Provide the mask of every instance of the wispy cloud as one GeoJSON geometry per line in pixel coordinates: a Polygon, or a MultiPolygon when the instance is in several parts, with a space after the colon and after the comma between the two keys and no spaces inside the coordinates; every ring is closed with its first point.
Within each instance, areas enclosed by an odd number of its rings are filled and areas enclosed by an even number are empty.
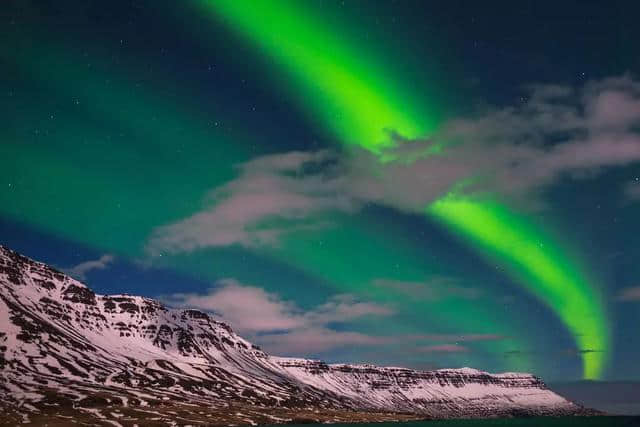
{"type": "Polygon", "coordinates": [[[242,333],[249,333],[296,329],[304,326],[306,322],[299,310],[294,304],[280,299],[277,295],[269,293],[260,288],[251,286],[244,286],[234,279],[223,279],[217,282],[218,287],[210,289],[207,294],[183,293],[177,293],[164,298],[166,302],[174,306],[194,308],[214,313],[222,317],[242,333]]]}
{"type": "Polygon", "coordinates": [[[419,282],[409,281],[401,281],[389,279],[377,279],[372,282],[374,286],[385,288],[415,299],[436,301],[451,297],[473,300],[481,297],[483,293],[481,289],[477,288],[460,286],[458,280],[448,277],[437,276],[424,281],[419,282]]]}
{"type": "Polygon", "coordinates": [[[381,165],[374,156],[360,156],[352,160],[350,180],[354,186],[355,195],[409,212],[419,212],[431,201],[461,182],[468,182],[467,186],[458,190],[470,192],[494,192],[529,203],[535,199],[540,207],[539,191],[566,176],[578,179],[593,177],[605,168],[629,165],[640,161],[640,83],[627,75],[589,83],[581,89],[558,86],[533,86],[529,88],[529,101],[523,104],[501,108],[484,110],[472,117],[458,118],[450,121],[430,140],[402,144],[384,153],[395,160],[381,165]],[[443,148],[437,155],[433,154],[435,143],[443,148]]]}
{"type": "Polygon", "coordinates": [[[358,332],[332,329],[331,325],[350,321],[367,316],[389,316],[393,314],[393,310],[385,306],[369,302],[361,301],[352,295],[342,294],[334,296],[324,303],[305,311],[292,302],[284,300],[277,295],[257,287],[244,285],[233,279],[225,279],[218,282],[217,286],[205,294],[175,294],[162,298],[169,304],[174,306],[195,308],[215,313],[227,321],[240,333],[266,348],[287,354],[310,354],[348,345],[376,345],[389,342],[389,338],[364,334],[358,332]]]}
{"type": "Polygon", "coordinates": [[[64,272],[75,278],[79,280],[86,280],[86,276],[88,272],[95,270],[102,270],[107,268],[115,259],[114,255],[108,254],[103,254],[99,259],[95,260],[86,261],[79,264],[75,266],[69,268],[63,269],[64,272]]]}
{"type": "Polygon", "coordinates": [[[339,294],[333,296],[323,303],[304,310],[294,303],[283,299],[278,295],[258,287],[243,284],[234,279],[223,279],[216,283],[215,287],[203,294],[191,293],[178,293],[161,298],[168,304],[177,307],[194,308],[213,313],[229,323],[237,332],[270,351],[281,354],[302,356],[320,353],[336,348],[351,346],[373,346],[402,344],[404,348],[417,348],[419,352],[462,352],[470,349],[459,346],[461,342],[471,343],[475,342],[505,340],[509,338],[498,334],[476,334],[472,333],[450,334],[434,334],[386,335],[366,334],[349,328],[352,321],[368,316],[387,318],[397,313],[390,307],[372,302],[361,300],[350,294],[339,294]],[[437,343],[437,345],[424,345],[429,343],[437,343]]]}
{"type": "Polygon", "coordinates": [[[616,295],[615,299],[619,301],[626,302],[631,302],[640,301],[640,286],[633,287],[628,287],[623,289],[616,295]]]}
{"type": "Polygon", "coordinates": [[[495,341],[508,339],[507,336],[499,334],[418,334],[414,335],[407,337],[417,341],[428,341],[451,342],[470,342],[491,341],[495,341]]]}
{"type": "Polygon", "coordinates": [[[572,358],[579,357],[585,354],[596,353],[601,353],[605,350],[591,349],[567,348],[569,349],[557,349],[548,351],[538,350],[520,350],[516,349],[507,351],[503,353],[505,358],[532,357],[547,358],[551,357],[558,358],[559,356],[572,358]]]}
{"type": "Polygon", "coordinates": [[[322,228],[328,225],[321,217],[323,213],[330,211],[350,212],[356,209],[354,200],[342,191],[341,178],[329,175],[325,162],[331,162],[331,153],[322,152],[295,152],[260,157],[238,166],[238,177],[230,182],[213,190],[207,198],[205,209],[182,221],[156,229],[148,245],[148,250],[153,254],[165,251],[174,252],[189,251],[203,247],[232,245],[236,244],[244,246],[277,245],[279,237],[297,230],[322,228]],[[317,170],[319,165],[324,165],[324,169],[317,170]]]}
{"type": "Polygon", "coordinates": [[[540,353],[535,351],[521,350],[508,350],[503,353],[504,357],[507,358],[520,358],[529,357],[529,356],[538,354],[540,353]]]}
{"type": "Polygon", "coordinates": [[[442,345],[437,345],[418,347],[418,351],[426,353],[440,352],[441,353],[457,353],[468,352],[469,350],[467,347],[455,344],[446,344],[442,345]]]}
{"type": "Polygon", "coordinates": [[[370,335],[352,331],[338,331],[322,327],[313,327],[304,329],[294,330],[284,334],[267,334],[254,338],[262,347],[275,350],[278,354],[287,355],[297,355],[301,356],[321,353],[334,348],[361,346],[377,346],[391,343],[393,340],[387,337],[370,335]]]}
{"type": "MultiPolygon", "coordinates": [[[[328,213],[355,213],[368,202],[383,205],[405,212],[421,214],[429,203],[454,188],[469,193],[493,192],[538,208],[544,206],[540,190],[567,176],[577,180],[592,177],[609,167],[623,166],[640,162],[640,83],[628,75],[592,82],[579,89],[550,85],[530,87],[528,103],[482,111],[474,116],[451,120],[430,140],[406,142],[383,152],[386,162],[381,162],[378,156],[363,150],[355,150],[351,155],[339,157],[330,151],[284,153],[260,157],[238,166],[238,177],[211,192],[202,210],[185,219],[156,229],[149,240],[147,248],[151,254],[191,251],[199,248],[237,244],[245,246],[278,245],[282,237],[294,231],[332,226],[326,219],[328,213]]],[[[626,193],[633,198],[639,190],[631,189],[626,193]]]]}

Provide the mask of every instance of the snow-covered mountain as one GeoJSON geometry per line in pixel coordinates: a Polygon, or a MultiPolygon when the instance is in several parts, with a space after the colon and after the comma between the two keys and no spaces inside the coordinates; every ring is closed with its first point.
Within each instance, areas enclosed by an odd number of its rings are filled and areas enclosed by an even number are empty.
{"type": "Polygon", "coordinates": [[[135,425],[195,424],[222,425],[284,422],[293,420],[348,421],[528,415],[564,415],[583,414],[587,411],[552,392],[537,378],[529,374],[511,373],[494,375],[468,368],[425,371],[367,365],[327,364],[321,361],[270,356],[233,332],[229,326],[200,311],[168,309],[155,300],[129,295],[97,295],[83,284],[44,264],[36,262],[0,246],[0,401],[6,422],[76,419],[107,424],[135,425]]]}

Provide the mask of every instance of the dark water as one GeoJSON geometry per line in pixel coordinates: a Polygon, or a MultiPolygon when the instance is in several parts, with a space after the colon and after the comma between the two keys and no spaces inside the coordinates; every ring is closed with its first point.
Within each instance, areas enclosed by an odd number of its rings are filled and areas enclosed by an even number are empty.
{"type": "MultiPolygon", "coordinates": [[[[539,426],[544,427],[561,427],[565,426],[574,427],[623,427],[640,426],[640,416],[634,417],[616,416],[612,417],[542,417],[515,419],[462,420],[430,421],[421,421],[398,423],[373,423],[351,424],[331,424],[332,427],[495,427],[509,426],[526,427],[535,427],[539,426]]],[[[309,427],[310,425],[294,424],[286,427],[309,427]]]]}

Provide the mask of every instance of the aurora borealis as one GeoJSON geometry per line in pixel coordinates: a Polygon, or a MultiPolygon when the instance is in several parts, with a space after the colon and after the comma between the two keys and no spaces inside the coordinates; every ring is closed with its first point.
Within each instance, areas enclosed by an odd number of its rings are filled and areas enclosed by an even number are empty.
{"type": "MultiPolygon", "coordinates": [[[[449,195],[429,206],[429,212],[461,234],[470,238],[485,253],[496,258],[506,260],[511,273],[533,292],[539,299],[548,304],[573,334],[578,345],[582,348],[608,348],[608,325],[599,297],[586,281],[561,251],[553,247],[541,232],[502,206],[492,203],[470,201],[466,199],[456,199],[455,195],[449,195]]],[[[594,379],[600,376],[607,353],[584,353],[583,358],[585,378],[594,379]]]]}
{"type": "MultiPolygon", "coordinates": [[[[374,151],[390,142],[384,138],[384,130],[391,130],[404,139],[427,138],[431,115],[410,106],[420,103],[409,92],[389,89],[394,78],[375,65],[359,66],[358,58],[366,48],[354,46],[347,52],[348,39],[340,38],[335,29],[318,28],[302,10],[300,3],[283,1],[275,4],[269,1],[257,1],[249,8],[237,1],[208,1],[204,4],[227,19],[231,25],[250,35],[264,51],[277,58],[283,67],[302,81],[301,93],[311,92],[302,102],[321,117],[344,143],[356,143],[374,151]]],[[[608,347],[608,327],[601,305],[589,283],[575,276],[580,274],[559,253],[549,254],[550,244],[543,251],[539,248],[549,240],[542,233],[525,226],[514,213],[504,214],[505,209],[468,200],[456,201],[446,195],[426,210],[457,231],[463,233],[481,245],[483,252],[489,252],[499,260],[505,260],[517,270],[518,279],[526,283],[533,293],[554,310],[574,335],[581,348],[606,348],[602,353],[588,353],[583,356],[585,378],[599,378],[608,347]]]]}
{"type": "Polygon", "coordinates": [[[309,109],[309,114],[317,120],[318,116],[342,143],[362,145],[372,150],[389,143],[394,133],[408,139],[423,137],[434,127],[433,111],[423,107],[427,100],[416,102],[409,88],[401,88],[400,81],[383,73],[374,52],[366,57],[359,46],[340,36],[339,32],[325,27],[314,17],[313,10],[306,10],[300,3],[285,1],[281,2],[257,1],[249,8],[240,2],[228,1],[201,1],[203,9],[221,15],[231,27],[249,35],[267,55],[271,56],[292,78],[292,83],[285,86],[293,98],[309,109]]]}
{"type": "Polygon", "coordinates": [[[559,11],[547,33],[532,31],[540,14],[551,13],[530,4],[527,14],[507,8],[503,18],[478,7],[426,6],[419,2],[261,1],[192,0],[169,6],[116,2],[106,10],[96,4],[10,3],[2,23],[8,35],[1,45],[3,113],[0,183],[0,242],[65,269],[112,253],[112,265],[86,274],[87,282],[102,292],[140,293],[170,302],[203,297],[230,282],[266,291],[270,306],[281,319],[304,310],[329,320],[288,330],[249,331],[251,338],[277,349],[277,336],[314,336],[325,345],[304,356],[420,367],[470,366],[493,371],[530,371],[555,379],[617,379],[613,366],[623,366],[627,376],[640,378],[633,354],[637,355],[638,302],[629,297],[640,283],[638,232],[637,180],[640,162],[638,58],[619,46],[634,33],[620,10],[606,12],[618,31],[612,36],[605,26],[592,38],[615,59],[604,61],[572,36],[591,18],[606,13],[596,6],[559,11]],[[515,23],[515,15],[525,20],[528,36],[515,23]],[[540,38],[558,47],[537,44],[540,38]]]}

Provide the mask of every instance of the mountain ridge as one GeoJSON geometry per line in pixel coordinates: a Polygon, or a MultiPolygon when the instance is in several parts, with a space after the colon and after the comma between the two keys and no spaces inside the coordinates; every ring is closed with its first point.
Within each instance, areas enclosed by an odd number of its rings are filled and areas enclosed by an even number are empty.
{"type": "Polygon", "coordinates": [[[470,368],[419,371],[398,367],[381,367],[365,364],[328,364],[323,361],[272,356],[236,334],[230,326],[196,309],[170,309],[150,298],[128,295],[98,295],[84,284],[55,269],[0,246],[0,393],[0,404],[11,421],[62,421],[71,417],[106,425],[134,425],[142,420],[160,425],[183,424],[230,425],[303,421],[369,421],[502,416],[569,415],[595,414],[553,393],[537,376],[521,373],[491,374],[470,368]]]}

